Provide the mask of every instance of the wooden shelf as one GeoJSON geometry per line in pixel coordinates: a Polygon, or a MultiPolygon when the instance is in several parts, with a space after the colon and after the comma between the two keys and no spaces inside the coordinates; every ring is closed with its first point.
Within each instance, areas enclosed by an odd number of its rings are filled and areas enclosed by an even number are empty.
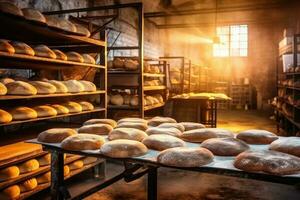
{"type": "Polygon", "coordinates": [[[138,75],[141,73],[138,71],[133,71],[119,70],[108,70],[107,73],[110,74],[120,74],[125,75],[123,74],[130,75],[138,75]]]}
{"type": "Polygon", "coordinates": [[[0,124],[0,128],[2,126],[6,126],[18,124],[33,122],[41,121],[46,120],[52,119],[56,119],[60,118],[73,116],[86,114],[98,112],[105,111],[105,108],[97,107],[93,110],[89,111],[84,111],[77,113],[73,113],[61,115],[47,117],[31,119],[27,120],[17,121],[13,121],[9,123],[4,124],[0,124]]]}
{"type": "Polygon", "coordinates": [[[149,91],[158,90],[162,90],[166,89],[166,86],[144,86],[144,91],[149,91]]]}
{"type": "Polygon", "coordinates": [[[283,111],[278,109],[277,107],[276,109],[277,111],[289,121],[297,127],[300,128],[300,123],[295,122],[292,118],[288,117],[284,112],[283,114],[283,111]]]}
{"type": "Polygon", "coordinates": [[[42,98],[50,98],[63,97],[80,96],[92,95],[99,94],[105,94],[105,90],[98,90],[94,92],[90,92],[72,93],[67,93],[57,94],[39,95],[22,96],[20,95],[6,95],[0,96],[0,101],[3,100],[10,100],[25,99],[42,98]]]}
{"type": "Polygon", "coordinates": [[[137,89],[140,87],[137,85],[114,85],[110,86],[110,89],[137,89]]]}
{"type": "Polygon", "coordinates": [[[108,105],[108,109],[113,109],[128,110],[137,110],[140,108],[137,106],[123,105],[118,106],[120,105],[108,105]]]}
{"type": "Polygon", "coordinates": [[[0,63],[3,67],[16,68],[26,69],[30,68],[37,69],[61,69],[65,67],[68,68],[76,66],[89,67],[104,69],[105,67],[106,66],[92,64],[75,62],[71,61],[66,61],[48,58],[34,56],[19,54],[11,54],[4,52],[0,52],[0,63]]]}
{"type": "Polygon", "coordinates": [[[144,109],[145,111],[152,110],[154,109],[163,107],[165,104],[166,103],[160,103],[158,104],[157,104],[149,106],[144,106],[144,109]]]}
{"type": "Polygon", "coordinates": [[[157,74],[147,73],[142,74],[146,77],[165,77],[165,74],[157,74]]]}

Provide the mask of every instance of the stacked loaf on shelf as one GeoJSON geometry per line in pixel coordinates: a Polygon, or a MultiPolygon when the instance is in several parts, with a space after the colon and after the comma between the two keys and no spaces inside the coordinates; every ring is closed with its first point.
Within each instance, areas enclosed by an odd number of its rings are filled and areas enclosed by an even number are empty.
{"type": "Polygon", "coordinates": [[[108,69],[112,70],[116,70],[133,71],[138,70],[139,64],[137,60],[133,58],[127,58],[119,57],[115,57],[112,61],[108,61],[108,69]]]}
{"type": "MultiPolygon", "coordinates": [[[[113,94],[109,95],[109,99],[108,104],[113,105],[122,106],[120,105],[137,106],[139,105],[139,99],[138,95],[132,95],[125,93],[126,94],[118,93],[117,94],[113,94]]],[[[160,104],[164,103],[164,100],[161,94],[156,94],[154,95],[145,95],[144,98],[144,105],[147,106],[152,106],[156,104],[160,104]]]]}

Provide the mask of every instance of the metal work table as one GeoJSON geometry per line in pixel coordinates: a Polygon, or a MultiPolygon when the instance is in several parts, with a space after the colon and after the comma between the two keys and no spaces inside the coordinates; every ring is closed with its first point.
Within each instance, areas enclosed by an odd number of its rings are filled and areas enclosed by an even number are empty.
{"type": "MultiPolygon", "coordinates": [[[[148,175],[147,198],[149,200],[157,200],[157,169],[160,167],[174,168],[183,170],[196,171],[204,173],[208,173],[228,176],[259,180],[264,181],[292,185],[300,184],[300,173],[292,175],[279,176],[263,173],[246,172],[238,169],[233,166],[234,157],[215,156],[213,162],[207,165],[199,167],[189,168],[166,166],[156,162],[156,158],[159,151],[149,150],[147,154],[143,156],[131,158],[110,158],[101,154],[99,150],[93,150],[77,151],[65,150],[60,147],[60,144],[51,144],[38,142],[35,138],[26,142],[41,144],[47,150],[51,152],[51,196],[53,200],[72,199],[82,199],[124,178],[125,182],[130,182],[139,178],[146,174],[148,175]],[[70,197],[69,193],[64,183],[63,168],[64,164],[63,155],[65,153],[69,153],[73,154],[103,158],[110,160],[123,161],[125,170],[112,178],[100,183],[92,188],[82,193],[75,197],[70,197]]],[[[251,149],[260,150],[267,149],[269,145],[250,145],[251,149]]],[[[199,144],[186,142],[186,146],[191,147],[199,146],[199,144]]],[[[107,137],[105,137],[106,141],[107,137]]]]}

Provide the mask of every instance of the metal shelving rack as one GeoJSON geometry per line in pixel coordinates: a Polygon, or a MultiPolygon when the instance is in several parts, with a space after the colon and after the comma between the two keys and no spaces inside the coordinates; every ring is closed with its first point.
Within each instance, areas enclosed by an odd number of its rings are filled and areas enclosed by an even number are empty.
{"type": "Polygon", "coordinates": [[[295,71],[296,67],[299,67],[298,62],[299,49],[300,41],[300,34],[295,34],[292,39],[292,43],[285,46],[283,49],[279,49],[280,53],[279,53],[277,69],[277,104],[283,105],[284,103],[287,109],[288,108],[291,113],[289,114],[280,107],[276,106],[275,110],[277,125],[277,131],[281,133],[281,129],[286,136],[292,136],[299,135],[300,127],[300,107],[295,104],[287,99],[288,96],[292,97],[293,100],[300,100],[300,88],[293,86],[282,85],[282,81],[287,80],[292,80],[294,84],[296,81],[300,82],[300,73],[295,71]],[[283,54],[293,54],[293,59],[292,72],[283,72],[283,54]],[[279,90],[283,90],[284,96],[279,96],[279,90]]]}

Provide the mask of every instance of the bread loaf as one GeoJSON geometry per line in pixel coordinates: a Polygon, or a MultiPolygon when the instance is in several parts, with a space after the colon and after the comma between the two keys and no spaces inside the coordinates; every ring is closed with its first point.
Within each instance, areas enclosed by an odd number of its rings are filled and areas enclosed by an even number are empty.
{"type": "Polygon", "coordinates": [[[133,95],[132,97],[131,95],[130,101],[130,105],[133,106],[138,106],[139,104],[139,99],[137,95],[133,95]]]}
{"type": "Polygon", "coordinates": [[[1,40],[0,38],[0,50],[1,52],[5,52],[10,54],[14,54],[15,52],[15,51],[14,47],[10,44],[9,43],[7,40],[1,40]]]}
{"type": "Polygon", "coordinates": [[[89,103],[91,102],[83,101],[79,101],[81,102],[77,102],[81,105],[82,108],[82,111],[89,111],[94,110],[94,108],[93,104],[89,103]]]}
{"type": "Polygon", "coordinates": [[[92,64],[96,64],[96,62],[94,58],[88,54],[82,54],[82,55],[84,62],[85,63],[92,64]]]}
{"type": "Polygon", "coordinates": [[[164,134],[171,135],[176,137],[180,137],[182,134],[182,132],[176,128],[163,128],[155,127],[151,127],[147,129],[146,132],[148,135],[159,134],[164,134]]]}
{"type": "Polygon", "coordinates": [[[146,136],[147,138],[147,134],[143,131],[133,128],[116,128],[109,133],[108,138],[109,140],[126,139],[131,140],[142,141],[146,136]]]}
{"type": "Polygon", "coordinates": [[[180,122],[180,124],[184,126],[185,131],[187,131],[197,129],[205,128],[205,125],[199,123],[191,122],[180,122]]]}
{"type": "Polygon", "coordinates": [[[231,131],[223,129],[215,128],[203,128],[201,129],[196,129],[188,131],[183,132],[182,136],[181,134],[181,139],[191,142],[202,142],[208,139],[213,138],[233,138],[234,136],[234,135],[231,131]]]}
{"type": "Polygon", "coordinates": [[[0,97],[2,95],[6,95],[7,93],[7,89],[5,85],[0,82],[0,97]]]}
{"type": "Polygon", "coordinates": [[[14,95],[33,95],[37,94],[37,89],[35,87],[28,83],[21,81],[16,81],[8,83],[5,85],[7,89],[7,94],[14,95]]]}
{"type": "Polygon", "coordinates": [[[148,123],[148,121],[144,119],[140,118],[122,118],[124,119],[120,119],[118,122],[118,124],[126,122],[139,123],[148,123]]]}
{"type": "Polygon", "coordinates": [[[92,124],[90,125],[86,125],[79,128],[78,131],[80,133],[87,133],[99,135],[108,135],[113,129],[110,125],[106,124],[92,124]]]}
{"type": "Polygon", "coordinates": [[[102,146],[100,152],[104,155],[109,157],[118,158],[123,158],[136,157],[141,156],[147,153],[148,150],[146,146],[142,143],[137,141],[131,140],[121,139],[117,139],[119,140],[115,140],[107,142],[103,145],[102,146]]]}
{"type": "Polygon", "coordinates": [[[13,120],[27,120],[37,118],[37,112],[34,110],[28,107],[17,107],[10,111],[11,116],[12,114],[13,120]]]}
{"type": "Polygon", "coordinates": [[[0,182],[6,181],[12,179],[17,178],[19,176],[20,172],[19,168],[16,166],[11,166],[0,170],[0,182]]]}
{"type": "Polygon", "coordinates": [[[70,173],[70,169],[68,165],[65,165],[64,168],[64,177],[69,175],[70,173]]]}
{"type": "Polygon", "coordinates": [[[34,46],[35,56],[40,57],[44,57],[49,58],[56,59],[56,55],[50,48],[45,45],[39,45],[35,47],[34,46]]]}
{"type": "Polygon", "coordinates": [[[8,123],[12,121],[12,115],[9,113],[1,109],[0,110],[0,124],[3,123],[8,123]]]}
{"type": "Polygon", "coordinates": [[[110,103],[113,105],[120,105],[118,106],[123,105],[124,101],[123,97],[119,94],[115,94],[117,95],[111,95],[110,99],[110,103]]]}
{"type": "Polygon", "coordinates": [[[39,163],[36,159],[32,159],[27,161],[26,161],[18,165],[19,171],[20,169],[20,174],[31,172],[36,170],[39,169],[39,163]]]}
{"type": "Polygon", "coordinates": [[[69,114],[67,113],[69,113],[69,109],[64,106],[58,104],[54,104],[50,106],[55,109],[57,113],[57,115],[69,114]]]}
{"type": "Polygon", "coordinates": [[[75,52],[67,52],[66,54],[68,62],[69,61],[71,61],[83,63],[84,61],[84,59],[79,53],[75,52]]]}
{"type": "Polygon", "coordinates": [[[55,80],[49,80],[48,82],[53,85],[56,89],[56,92],[54,93],[67,93],[68,91],[68,89],[63,82],[55,80]]]}
{"type": "Polygon", "coordinates": [[[56,59],[60,60],[67,61],[67,57],[62,51],[55,49],[51,50],[56,54],[56,59]]]}
{"type": "Polygon", "coordinates": [[[94,83],[90,82],[91,81],[80,80],[79,81],[83,86],[84,89],[82,90],[85,92],[93,92],[97,90],[97,89],[94,83]]]}
{"type": "Polygon", "coordinates": [[[164,101],[163,96],[160,94],[155,94],[153,97],[157,99],[160,103],[163,103],[164,101]]]}
{"type": "Polygon", "coordinates": [[[124,68],[124,59],[118,58],[114,58],[113,63],[113,67],[116,68],[124,68]]]}
{"type": "Polygon", "coordinates": [[[214,157],[212,153],[208,150],[204,148],[198,147],[177,147],[173,148],[167,149],[159,153],[157,157],[157,162],[158,162],[165,165],[179,167],[199,167],[205,165],[206,165],[212,162],[214,157]]]}
{"type": "Polygon", "coordinates": [[[1,77],[0,82],[5,85],[9,83],[13,82],[16,80],[9,78],[2,78],[1,77]]]}
{"type": "Polygon", "coordinates": [[[163,123],[177,123],[176,120],[169,117],[162,117],[156,116],[158,117],[155,117],[149,120],[148,123],[149,126],[157,126],[163,123]]]}
{"type": "Polygon", "coordinates": [[[36,178],[32,178],[30,179],[29,179],[25,181],[20,184],[20,189],[21,193],[22,193],[33,190],[37,187],[38,184],[36,178]]]}
{"type": "Polygon", "coordinates": [[[74,22],[74,24],[76,28],[76,32],[81,34],[87,37],[90,37],[91,34],[89,30],[86,28],[78,24],[75,24],[74,22]]]}
{"type": "Polygon", "coordinates": [[[39,142],[52,143],[59,143],[63,141],[66,138],[73,135],[77,134],[77,133],[74,129],[66,128],[53,128],[42,132],[38,135],[37,139],[39,142]]]}
{"type": "Polygon", "coordinates": [[[75,80],[67,80],[69,81],[64,81],[63,84],[67,87],[68,91],[68,92],[73,93],[83,92],[84,90],[84,86],[79,81],[75,80]]]}
{"type": "Polygon", "coordinates": [[[84,164],[82,160],[79,160],[75,161],[71,163],[68,165],[71,171],[74,170],[82,168],[84,165],[84,164]]]}
{"type": "Polygon", "coordinates": [[[62,141],[61,146],[63,149],[72,150],[95,150],[100,149],[100,148],[104,143],[105,142],[103,137],[98,135],[92,134],[86,134],[83,133],[79,134],[70,136],[64,140],[62,141]]]}
{"type": "Polygon", "coordinates": [[[45,23],[46,23],[46,19],[42,13],[37,10],[32,8],[23,8],[22,11],[23,14],[26,19],[29,20],[45,23]]]}
{"type": "Polygon", "coordinates": [[[69,111],[69,113],[75,113],[82,112],[82,106],[79,104],[75,102],[70,102],[72,101],[65,103],[62,105],[67,108],[69,111]]]}
{"type": "Polygon", "coordinates": [[[51,154],[49,153],[45,155],[38,158],[37,159],[39,163],[39,166],[43,166],[50,165],[51,161],[51,154]]]}
{"type": "Polygon", "coordinates": [[[156,127],[161,128],[175,128],[182,132],[184,132],[185,129],[183,125],[179,123],[162,123],[164,124],[160,124],[160,125],[156,127]]]}
{"type": "Polygon", "coordinates": [[[76,27],[73,23],[66,19],[62,18],[58,18],[59,28],[63,29],[63,30],[71,32],[76,33],[77,29],[76,31],[76,27]]]}
{"type": "Polygon", "coordinates": [[[269,144],[275,140],[279,139],[278,138],[275,134],[265,130],[259,130],[253,129],[255,130],[248,130],[240,132],[237,136],[237,138],[244,141],[249,144],[269,144]]]}
{"type": "Polygon", "coordinates": [[[142,143],[146,145],[149,149],[152,149],[160,151],[170,148],[177,147],[181,147],[185,146],[185,142],[182,140],[176,137],[170,135],[160,134],[156,134],[148,136],[147,137],[143,139],[142,143]]]}
{"type": "Polygon", "coordinates": [[[124,123],[119,123],[117,126],[117,128],[131,128],[138,129],[144,131],[146,131],[148,127],[146,123],[132,122],[122,122],[124,123]]]}
{"type": "Polygon", "coordinates": [[[0,2],[0,12],[6,13],[18,16],[23,16],[22,10],[17,7],[17,6],[12,3],[8,2],[0,2]]]}
{"type": "Polygon", "coordinates": [[[269,149],[272,150],[281,152],[289,154],[300,157],[300,137],[285,137],[287,138],[282,138],[274,141],[270,144],[269,149]]]}
{"type": "Polygon", "coordinates": [[[82,159],[84,165],[88,165],[96,162],[97,160],[98,162],[98,158],[94,157],[84,157],[86,158],[82,159]]]}
{"type": "Polygon", "coordinates": [[[56,116],[57,114],[56,108],[55,110],[53,107],[45,105],[41,105],[43,106],[37,106],[33,108],[37,113],[37,117],[45,117],[56,116]]]}
{"type": "Polygon", "coordinates": [[[57,16],[51,15],[45,15],[44,17],[46,18],[46,22],[49,27],[60,28],[59,25],[59,18],[57,16]]]}
{"type": "Polygon", "coordinates": [[[41,81],[30,81],[29,83],[37,89],[37,94],[52,94],[56,92],[56,87],[50,83],[41,81]]]}
{"type": "Polygon", "coordinates": [[[130,59],[125,59],[124,66],[126,70],[137,70],[139,65],[138,61],[130,59]]]}
{"type": "Polygon", "coordinates": [[[29,46],[26,44],[22,42],[11,41],[10,44],[14,47],[15,51],[15,54],[23,54],[27,55],[34,56],[35,54],[34,50],[29,46]]]}
{"type": "Polygon", "coordinates": [[[6,188],[0,192],[0,199],[3,200],[10,200],[19,199],[21,191],[19,186],[17,185],[13,185],[11,186],[10,186],[6,188]]]}
{"type": "Polygon", "coordinates": [[[117,125],[116,121],[111,119],[91,119],[89,120],[83,123],[85,124],[82,125],[86,126],[84,125],[100,124],[107,124],[111,126],[113,128],[115,128],[117,125]]]}
{"type": "Polygon", "coordinates": [[[49,183],[51,180],[51,172],[49,172],[51,171],[47,172],[41,175],[37,176],[36,180],[37,180],[38,185],[46,183],[49,183]]]}

